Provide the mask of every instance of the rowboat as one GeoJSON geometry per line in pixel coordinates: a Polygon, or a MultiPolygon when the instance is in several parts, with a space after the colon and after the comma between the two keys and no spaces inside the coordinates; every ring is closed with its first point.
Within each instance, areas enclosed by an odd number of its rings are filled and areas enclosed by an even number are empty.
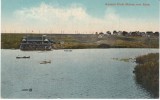
{"type": "Polygon", "coordinates": [[[40,64],[44,64],[51,63],[51,60],[47,61],[46,60],[41,62],[40,63],[40,64]]]}
{"type": "Polygon", "coordinates": [[[28,56],[18,57],[20,56],[16,57],[16,59],[26,58],[30,58],[30,56],[28,56]]]}

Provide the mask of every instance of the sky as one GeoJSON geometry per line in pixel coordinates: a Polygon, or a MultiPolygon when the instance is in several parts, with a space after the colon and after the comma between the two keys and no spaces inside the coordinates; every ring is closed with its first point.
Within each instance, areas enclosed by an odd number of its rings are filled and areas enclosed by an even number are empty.
{"type": "Polygon", "coordinates": [[[2,33],[79,33],[83,34],[88,33],[103,32],[116,30],[117,31],[159,31],[159,25],[160,21],[159,16],[160,10],[159,6],[160,0],[1,0],[1,29],[2,33]]]}

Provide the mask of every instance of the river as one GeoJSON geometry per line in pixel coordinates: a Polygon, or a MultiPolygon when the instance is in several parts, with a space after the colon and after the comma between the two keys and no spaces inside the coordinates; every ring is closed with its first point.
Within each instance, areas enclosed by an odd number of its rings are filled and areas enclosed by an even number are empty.
{"type": "Polygon", "coordinates": [[[23,51],[17,50],[1,49],[1,92],[2,98],[62,98],[109,98],[113,99],[117,98],[123,99],[148,98],[152,98],[150,94],[136,83],[134,78],[135,76],[133,72],[136,63],[132,62],[119,61],[112,58],[135,58],[135,57],[153,52],[159,52],[158,49],[75,49],[71,51],[60,50],[46,51],[23,51]],[[30,59],[16,59],[17,56],[30,56],[30,59]],[[39,63],[44,60],[51,60],[51,63],[43,64],[39,63]],[[26,89],[32,89],[32,91],[23,91],[26,89]]]}

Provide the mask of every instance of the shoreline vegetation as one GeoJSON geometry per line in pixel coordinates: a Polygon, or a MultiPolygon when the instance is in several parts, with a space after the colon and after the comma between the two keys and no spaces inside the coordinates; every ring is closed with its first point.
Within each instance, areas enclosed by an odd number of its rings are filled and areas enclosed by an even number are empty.
{"type": "Polygon", "coordinates": [[[151,53],[149,54],[137,57],[136,60],[137,65],[136,66],[133,72],[135,73],[135,78],[136,82],[142,86],[144,88],[151,93],[154,98],[159,98],[159,53],[151,53]]]}
{"type": "Polygon", "coordinates": [[[135,62],[135,59],[133,58],[112,58],[113,60],[126,62],[135,62]]]}
{"type": "MultiPolygon", "coordinates": [[[[152,36],[154,37],[150,37],[144,36],[146,37],[140,36],[126,36],[116,35],[98,34],[47,34],[47,38],[48,36],[54,43],[53,45],[54,49],[78,49],[101,48],[159,48],[159,37],[158,37],[152,36]]],[[[44,34],[33,34],[7,33],[1,33],[1,48],[4,49],[19,49],[20,44],[23,37],[28,35],[31,36],[41,36],[44,34]]]]}

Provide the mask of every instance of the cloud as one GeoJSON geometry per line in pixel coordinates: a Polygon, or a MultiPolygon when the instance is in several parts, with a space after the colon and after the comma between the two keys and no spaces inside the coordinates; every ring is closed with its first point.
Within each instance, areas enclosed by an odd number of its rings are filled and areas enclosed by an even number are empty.
{"type": "MultiPolygon", "coordinates": [[[[107,30],[111,31],[115,30],[119,30],[134,31],[139,29],[140,30],[145,30],[145,28],[148,28],[156,31],[157,27],[150,27],[151,25],[157,23],[147,24],[151,22],[143,22],[142,24],[140,19],[139,22],[135,19],[130,19],[125,18],[125,19],[120,17],[116,11],[112,8],[107,8],[105,14],[103,18],[97,18],[93,16],[89,15],[87,11],[83,5],[73,4],[67,7],[62,7],[54,5],[50,5],[45,3],[41,3],[39,6],[30,8],[25,8],[15,11],[14,14],[15,16],[14,23],[12,23],[12,26],[14,26],[14,29],[25,31],[28,30],[33,30],[36,32],[40,32],[38,31],[45,32],[52,32],[60,32],[63,30],[64,32],[71,33],[75,33],[75,30],[77,33],[77,31],[81,33],[94,33],[98,31],[99,32],[101,31],[106,32],[107,30]],[[137,27],[137,24],[138,24],[138,26],[142,26],[141,27],[137,27]],[[146,25],[149,26],[149,27],[146,27],[146,25]]],[[[12,29],[11,25],[10,28],[12,29]]]]}
{"type": "Polygon", "coordinates": [[[15,14],[18,16],[20,16],[24,19],[33,19],[43,21],[49,21],[53,20],[52,21],[56,19],[59,19],[64,21],[69,19],[71,18],[80,20],[86,18],[84,17],[88,17],[87,16],[85,9],[84,9],[81,7],[76,6],[72,6],[68,8],[61,8],[48,5],[44,3],[40,3],[42,4],[38,7],[36,7],[28,9],[24,9],[16,11],[15,14]]]}

